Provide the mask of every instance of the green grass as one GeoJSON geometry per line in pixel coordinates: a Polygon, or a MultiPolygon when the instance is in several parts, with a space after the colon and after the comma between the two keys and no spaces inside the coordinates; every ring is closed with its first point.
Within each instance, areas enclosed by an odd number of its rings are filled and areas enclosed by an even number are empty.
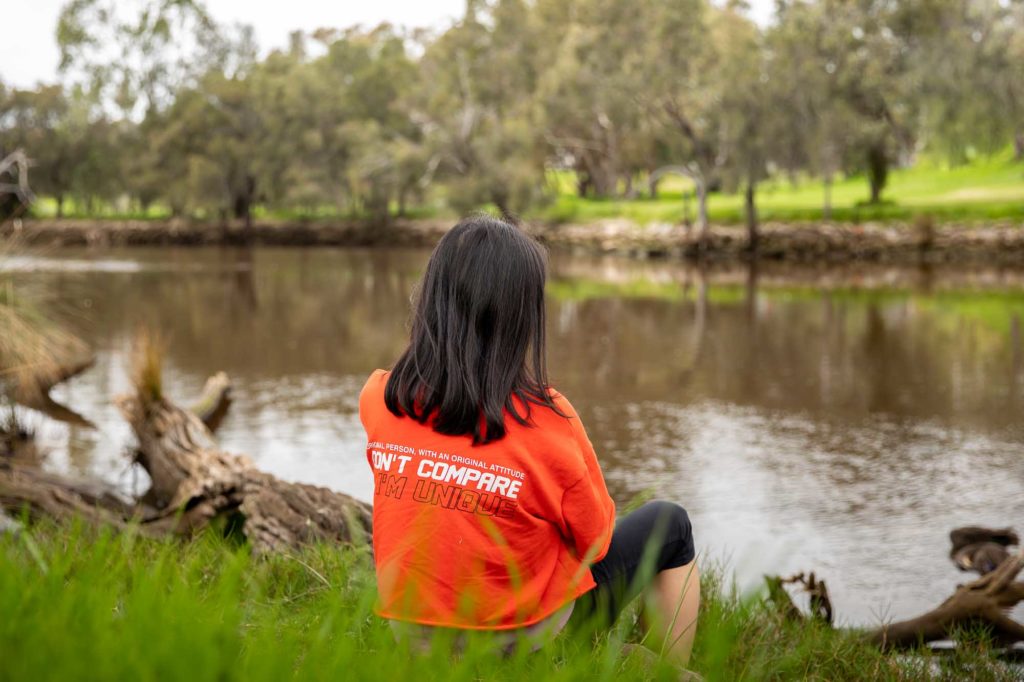
{"type": "MultiPolygon", "coordinates": [[[[0,678],[7,680],[247,680],[603,680],[678,679],[672,668],[621,655],[623,640],[638,637],[630,616],[615,632],[596,638],[562,635],[538,653],[521,650],[502,658],[483,636],[473,640],[458,658],[442,645],[420,654],[396,644],[388,626],[372,614],[373,574],[367,550],[320,546],[294,554],[252,558],[247,548],[209,533],[189,542],[147,539],[138,535],[42,523],[19,535],[0,535],[0,678]]],[[[1008,671],[979,652],[965,658],[887,657],[860,642],[856,636],[822,627],[786,624],[758,600],[742,600],[722,588],[720,573],[708,570],[693,667],[711,680],[867,679],[912,680],[931,670],[945,679],[1011,680],[1008,671]]]]}
{"type": "MultiPolygon", "coordinates": [[[[928,215],[940,220],[982,221],[1006,218],[1024,220],[1024,163],[1013,161],[1010,151],[992,157],[980,158],[967,165],[950,167],[923,159],[912,168],[892,170],[881,205],[865,205],[869,195],[866,178],[857,176],[838,179],[832,187],[833,219],[841,221],[892,220],[928,215]]],[[[574,179],[572,173],[552,171],[549,181],[557,196],[553,204],[539,211],[539,216],[552,222],[586,222],[609,218],[627,218],[639,223],[682,221],[684,214],[684,193],[692,195],[692,182],[677,176],[666,177],[661,184],[658,199],[581,199],[573,194],[574,179]]],[[[823,186],[820,180],[804,178],[794,183],[785,178],[776,178],[761,184],[756,197],[761,220],[796,221],[820,220],[822,216],[823,186]]],[[[743,197],[739,194],[715,193],[709,197],[710,220],[719,223],[738,223],[743,221],[743,197]]],[[[689,202],[689,215],[696,216],[696,206],[692,198],[689,202]]],[[[644,183],[636,186],[645,189],[644,183]]]]}

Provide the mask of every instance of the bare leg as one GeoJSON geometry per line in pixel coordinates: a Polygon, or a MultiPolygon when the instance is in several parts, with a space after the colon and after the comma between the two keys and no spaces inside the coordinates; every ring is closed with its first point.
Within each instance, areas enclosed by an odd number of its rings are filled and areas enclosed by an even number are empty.
{"type": "Polygon", "coordinates": [[[647,636],[653,640],[647,645],[658,651],[669,660],[685,668],[689,660],[695,636],[700,602],[700,590],[699,573],[695,560],[688,564],[658,572],[646,596],[644,617],[649,629],[647,636]]]}

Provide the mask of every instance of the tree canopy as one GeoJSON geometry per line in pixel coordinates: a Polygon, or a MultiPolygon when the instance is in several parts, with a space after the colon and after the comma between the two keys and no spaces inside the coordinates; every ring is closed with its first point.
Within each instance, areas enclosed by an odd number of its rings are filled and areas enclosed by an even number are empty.
{"type": "Polygon", "coordinates": [[[79,207],[114,201],[144,209],[158,203],[174,214],[249,219],[257,206],[309,214],[359,214],[382,220],[417,204],[442,199],[461,212],[489,205],[509,214],[524,211],[551,196],[551,170],[571,171],[580,196],[617,197],[657,191],[657,179],[669,171],[692,178],[705,226],[707,192],[744,190],[752,226],[757,184],[775,175],[821,178],[826,217],[830,183],[837,175],[864,174],[867,201],[883,201],[888,171],[926,151],[956,163],[1012,145],[1024,156],[1024,4],[1016,0],[778,0],[775,19],[765,26],[753,22],[742,0],[716,4],[701,0],[469,0],[464,15],[443,31],[399,30],[389,25],[295,33],[288,47],[259,57],[249,28],[216,24],[199,0],[70,0],[55,27],[61,51],[62,82],[28,90],[0,86],[0,156],[20,148],[32,159],[34,190],[55,199],[60,213],[69,198],[79,207]]]}

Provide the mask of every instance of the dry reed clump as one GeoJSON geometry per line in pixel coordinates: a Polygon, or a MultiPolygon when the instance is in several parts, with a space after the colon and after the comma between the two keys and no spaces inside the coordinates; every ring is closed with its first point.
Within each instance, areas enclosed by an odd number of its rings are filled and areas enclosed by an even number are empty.
{"type": "Polygon", "coordinates": [[[47,301],[41,291],[16,285],[12,278],[0,275],[0,384],[6,391],[29,397],[37,396],[65,376],[68,367],[82,363],[88,354],[87,348],[81,340],[68,331],[49,314],[47,301]]]}

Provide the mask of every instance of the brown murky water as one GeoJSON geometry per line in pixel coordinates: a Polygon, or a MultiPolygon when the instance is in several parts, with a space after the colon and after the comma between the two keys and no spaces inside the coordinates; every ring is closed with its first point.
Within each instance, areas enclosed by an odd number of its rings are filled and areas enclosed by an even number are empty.
{"type": "MultiPolygon", "coordinates": [[[[947,560],[949,528],[964,524],[1024,525],[1024,343],[1024,279],[1003,273],[937,273],[885,270],[829,272],[729,269],[704,273],[680,264],[554,256],[549,291],[549,360],[553,380],[579,410],[600,456],[612,494],[622,504],[645,491],[682,502],[693,515],[699,546],[708,557],[727,560],[741,587],[757,586],[761,573],[814,569],[828,579],[840,618],[850,624],[911,615],[938,603],[962,577],[947,560]]],[[[357,392],[371,369],[388,366],[404,346],[409,295],[428,254],[419,250],[202,250],[60,251],[6,259],[5,268],[51,289],[98,355],[96,367],[54,393],[99,426],[95,431],[29,416],[51,452],[48,466],[98,475],[129,489],[145,487],[144,475],[126,466],[123,454],[131,436],[109,400],[125,389],[130,341],[141,324],[158,327],[167,340],[166,390],[188,402],[210,373],[225,369],[235,382],[235,403],[218,437],[226,449],[249,454],[261,467],[282,477],[321,484],[367,498],[371,490],[357,413],[357,392]]]]}

